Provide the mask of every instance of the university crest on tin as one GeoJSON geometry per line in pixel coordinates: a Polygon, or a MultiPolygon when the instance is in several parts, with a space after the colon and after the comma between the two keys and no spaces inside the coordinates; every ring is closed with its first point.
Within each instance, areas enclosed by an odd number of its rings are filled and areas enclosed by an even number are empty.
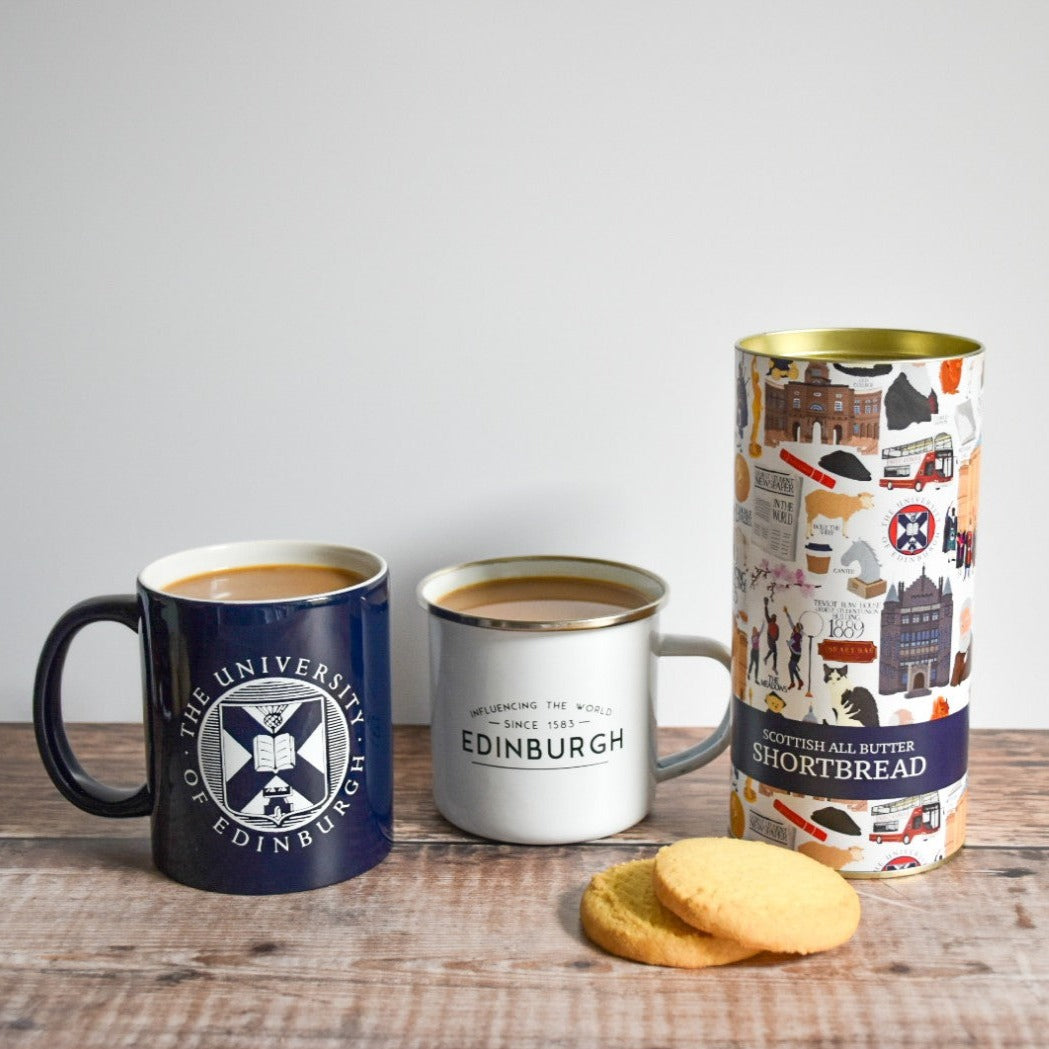
{"type": "Polygon", "coordinates": [[[918,504],[910,504],[897,511],[890,519],[888,529],[888,538],[894,550],[898,553],[911,556],[921,554],[929,547],[935,532],[935,519],[928,507],[918,504]]]}

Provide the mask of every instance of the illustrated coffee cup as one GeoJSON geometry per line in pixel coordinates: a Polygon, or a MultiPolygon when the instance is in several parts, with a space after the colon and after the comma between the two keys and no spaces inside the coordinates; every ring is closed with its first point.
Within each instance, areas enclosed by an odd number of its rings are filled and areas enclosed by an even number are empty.
{"type": "Polygon", "coordinates": [[[154,864],[174,880],[202,889],[241,894],[292,892],[339,882],[374,867],[389,853],[392,840],[392,771],[387,567],[380,556],[361,550],[312,542],[242,542],[196,549],[162,558],[141,571],[135,595],[100,597],[77,604],[59,619],[42,649],[35,688],[34,717],[39,751],[54,783],[66,798],[89,813],[110,817],[150,816],[154,864]],[[148,781],[138,789],[121,791],[98,782],[82,769],[68,742],[61,712],[62,671],[68,649],[78,630],[95,621],[117,621],[140,633],[143,672],[148,781]]]}
{"type": "Polygon", "coordinates": [[[808,542],[805,547],[808,570],[816,574],[823,575],[827,573],[830,567],[832,548],[828,543],[808,542]]]}
{"type": "Polygon", "coordinates": [[[457,827],[486,838],[524,844],[560,844],[599,838],[631,827],[649,813],[656,784],[706,764],[727,746],[729,713],[711,736],[683,751],[660,758],[656,754],[656,662],[660,656],[707,656],[730,668],[729,652],[721,643],[701,637],[660,634],[657,615],[667,599],[667,585],[655,574],[626,564],[578,557],[539,556],[492,559],[439,570],[419,583],[418,597],[429,614],[434,795],[438,810],[457,827]]]}

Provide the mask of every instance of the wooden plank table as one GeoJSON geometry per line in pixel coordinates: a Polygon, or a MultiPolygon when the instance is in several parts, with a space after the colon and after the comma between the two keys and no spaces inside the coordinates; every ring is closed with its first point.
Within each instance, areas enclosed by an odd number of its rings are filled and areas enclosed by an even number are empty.
{"type": "MultiPolygon", "coordinates": [[[[691,972],[645,966],[614,958],[588,944],[578,925],[578,900],[591,874],[612,863],[653,854],[656,847],[684,836],[724,834],[727,816],[727,756],[698,772],[661,785],[651,817],[623,835],[572,847],[517,847],[484,842],[459,832],[437,816],[431,801],[427,728],[396,729],[396,846],[384,864],[352,881],[312,892],[265,898],[212,895],[175,884],[153,871],[146,820],[105,820],[82,813],[57,795],[39,762],[30,725],[0,725],[0,1047],[23,1047],[252,1047],[573,1046],[875,1047],[1045,1047],[1049,1041],[1049,732],[975,731],[972,738],[970,818],[967,849],[944,867],[916,877],[853,882],[863,901],[863,920],[854,940],[836,951],[806,958],[765,957],[719,969],[691,972]]],[[[112,782],[132,782],[145,767],[139,726],[74,726],[70,733],[87,769],[112,782]]],[[[699,730],[663,729],[662,751],[683,747],[699,730]]]]}

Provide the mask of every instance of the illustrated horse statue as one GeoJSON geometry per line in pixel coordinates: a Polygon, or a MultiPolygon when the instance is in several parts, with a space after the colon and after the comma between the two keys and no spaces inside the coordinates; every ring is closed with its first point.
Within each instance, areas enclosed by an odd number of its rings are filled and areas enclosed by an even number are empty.
{"type": "Polygon", "coordinates": [[[880,579],[880,564],[870,544],[864,540],[857,538],[841,557],[842,567],[858,562],[859,566],[858,578],[867,583],[874,583],[880,579]]]}

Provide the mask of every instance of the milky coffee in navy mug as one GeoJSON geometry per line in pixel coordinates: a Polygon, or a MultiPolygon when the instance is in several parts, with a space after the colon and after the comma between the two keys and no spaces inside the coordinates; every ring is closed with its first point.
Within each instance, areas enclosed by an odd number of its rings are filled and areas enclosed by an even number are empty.
{"type": "Polygon", "coordinates": [[[317,543],[271,541],[227,544],[177,553],[151,563],[138,577],[137,594],[92,598],[73,607],[59,620],[44,645],[36,678],[34,716],[39,751],[53,782],[67,799],[92,814],[112,817],[151,816],[153,859],[158,869],[180,883],[207,890],[241,894],[289,893],[337,883],[374,867],[388,854],[392,841],[392,778],[388,580],[385,561],[367,551],[317,543]],[[81,628],[95,621],[119,621],[141,635],[148,781],[138,789],[120,790],[98,782],[82,769],[68,742],[61,714],[62,670],[70,643],[81,628]],[[252,590],[252,579],[270,580],[252,590]]]}

